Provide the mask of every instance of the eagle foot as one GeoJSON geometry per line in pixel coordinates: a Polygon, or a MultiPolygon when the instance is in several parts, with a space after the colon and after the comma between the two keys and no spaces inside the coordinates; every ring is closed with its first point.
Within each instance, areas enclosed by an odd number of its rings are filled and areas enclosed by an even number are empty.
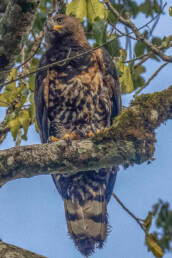
{"type": "Polygon", "coordinates": [[[89,130],[91,131],[86,131],[85,134],[85,138],[91,138],[95,136],[95,135],[100,133],[100,130],[98,129],[93,130],[95,131],[89,130]]]}
{"type": "Polygon", "coordinates": [[[79,140],[85,137],[85,136],[84,132],[83,132],[79,130],[76,130],[74,131],[70,134],[65,134],[63,138],[62,139],[69,143],[70,145],[72,141],[73,140],[79,140]]]}
{"type": "Polygon", "coordinates": [[[53,136],[50,136],[48,139],[48,143],[50,143],[60,141],[60,139],[53,136]]]}
{"type": "Polygon", "coordinates": [[[85,138],[91,138],[95,135],[94,134],[92,131],[88,131],[87,133],[86,131],[85,138]]]}

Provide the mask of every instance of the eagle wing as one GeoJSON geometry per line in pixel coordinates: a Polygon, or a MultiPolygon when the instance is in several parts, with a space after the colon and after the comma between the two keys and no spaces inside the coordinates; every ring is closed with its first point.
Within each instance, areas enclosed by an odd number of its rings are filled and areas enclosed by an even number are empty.
{"type": "Polygon", "coordinates": [[[111,121],[111,125],[113,121],[113,118],[121,113],[122,104],[121,103],[120,87],[119,84],[117,73],[114,63],[111,56],[109,54],[104,48],[99,48],[101,49],[97,49],[95,52],[99,66],[103,76],[103,80],[106,86],[109,90],[109,94],[111,98],[112,104],[111,121]]]}
{"type": "MultiPolygon", "coordinates": [[[[46,69],[44,70],[39,71],[36,73],[35,86],[35,97],[36,113],[36,117],[38,125],[41,141],[42,143],[46,143],[48,139],[48,113],[47,108],[46,101],[44,97],[45,85],[45,80],[48,74],[48,70],[46,69]]],[[[46,56],[44,53],[40,59],[39,68],[47,65],[46,56]]]]}

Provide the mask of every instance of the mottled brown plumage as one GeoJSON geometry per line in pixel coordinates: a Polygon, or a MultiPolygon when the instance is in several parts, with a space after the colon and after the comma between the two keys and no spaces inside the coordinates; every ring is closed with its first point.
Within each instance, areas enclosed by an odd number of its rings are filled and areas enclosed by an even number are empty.
{"type": "MultiPolygon", "coordinates": [[[[77,136],[82,137],[89,137],[93,134],[111,125],[113,118],[119,114],[121,110],[121,100],[118,80],[114,64],[108,53],[102,48],[68,61],[63,61],[62,60],[79,54],[91,49],[79,20],[73,17],[62,15],[55,15],[46,22],[45,27],[45,39],[47,44],[47,48],[40,61],[40,67],[57,61],[62,61],[53,67],[38,72],[36,76],[35,97],[37,120],[42,142],[47,142],[48,138],[52,136],[61,139],[66,135],[70,135],[72,139],[77,139],[77,136]]],[[[71,176],[67,175],[63,176],[54,175],[53,178],[58,190],[64,201],[68,230],[76,245],[82,254],[89,255],[93,252],[96,243],[100,248],[107,235],[107,205],[115,182],[117,167],[107,169],[102,169],[96,172],[94,171],[80,172],[71,176]]]]}

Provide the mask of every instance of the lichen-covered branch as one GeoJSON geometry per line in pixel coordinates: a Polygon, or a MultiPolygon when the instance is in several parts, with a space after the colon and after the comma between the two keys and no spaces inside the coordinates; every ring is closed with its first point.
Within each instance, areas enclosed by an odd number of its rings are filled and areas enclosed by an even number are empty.
{"type": "Polygon", "coordinates": [[[15,246],[10,244],[5,243],[0,240],[0,257],[4,257],[5,258],[5,257],[16,258],[46,258],[45,256],[39,255],[29,251],[15,246]]]}
{"type": "Polygon", "coordinates": [[[40,1],[38,0],[10,0],[7,7],[4,15],[0,22],[0,83],[4,82],[8,75],[8,73],[3,72],[10,70],[13,66],[17,58],[21,51],[29,33],[32,28],[40,1]]]}
{"type": "Polygon", "coordinates": [[[152,159],[154,153],[155,133],[155,129],[162,123],[167,120],[172,118],[172,86],[166,90],[152,94],[146,94],[136,98],[131,104],[129,108],[123,110],[121,115],[116,118],[112,127],[101,132],[93,138],[80,141],[73,141],[71,146],[64,141],[60,141],[55,143],[18,147],[0,151],[0,184],[1,186],[10,180],[25,177],[30,177],[35,175],[53,173],[69,173],[106,167],[113,165],[120,165],[127,166],[144,162],[152,159]]]}

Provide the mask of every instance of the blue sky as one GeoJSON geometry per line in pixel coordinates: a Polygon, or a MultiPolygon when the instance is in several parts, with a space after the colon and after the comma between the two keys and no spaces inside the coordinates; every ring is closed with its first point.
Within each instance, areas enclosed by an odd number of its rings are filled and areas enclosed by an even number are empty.
{"type": "MultiPolygon", "coordinates": [[[[64,213],[63,202],[56,189],[50,176],[47,175],[43,176],[38,176],[28,179],[19,179],[8,183],[0,189],[0,238],[4,241],[52,258],[77,258],[81,257],[80,253],[76,250],[71,239],[67,236],[67,230],[64,213]]],[[[156,151],[154,156],[155,160],[149,165],[145,163],[141,165],[136,165],[126,170],[120,169],[117,179],[114,191],[120,199],[137,217],[144,219],[147,215],[153,204],[157,202],[159,198],[172,204],[172,176],[171,172],[172,140],[171,134],[172,130],[172,121],[169,121],[157,130],[157,136],[156,151]]],[[[97,250],[92,257],[121,258],[150,258],[154,256],[147,252],[147,248],[144,244],[144,234],[137,224],[119,205],[113,197],[108,205],[109,221],[112,229],[107,241],[103,250],[97,250]]],[[[158,91],[166,88],[171,85],[171,64],[168,64],[144,91],[144,93],[158,91]]],[[[161,16],[159,23],[153,35],[170,35],[171,31],[172,18],[168,14],[168,9],[170,4],[165,9],[166,15],[161,16]]],[[[40,143],[39,136],[35,131],[33,126],[29,129],[28,142],[22,142],[22,145],[40,143]]],[[[154,61],[147,61],[147,67],[146,78],[149,78],[154,71],[161,65],[154,61]]],[[[15,146],[9,134],[7,138],[0,147],[4,149],[15,146]]],[[[123,96],[123,105],[127,105],[132,96],[130,95],[123,96]]],[[[137,21],[138,26],[144,24],[145,18],[142,14],[137,21]]],[[[172,256],[166,253],[165,258],[169,258],[172,256]]],[[[3,111],[0,116],[3,118],[3,111]]]]}

